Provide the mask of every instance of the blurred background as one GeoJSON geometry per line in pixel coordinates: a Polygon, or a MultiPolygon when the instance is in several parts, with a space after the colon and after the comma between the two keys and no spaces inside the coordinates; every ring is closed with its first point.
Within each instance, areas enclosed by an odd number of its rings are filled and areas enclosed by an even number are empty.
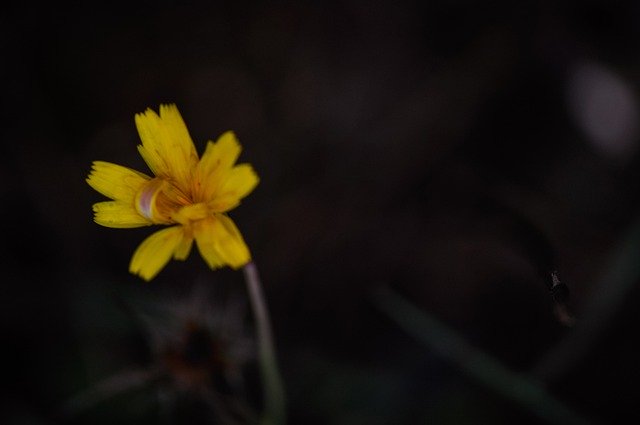
{"type": "MultiPolygon", "coordinates": [[[[640,6],[635,2],[497,2],[431,1],[264,2],[140,2],[121,7],[94,4],[69,8],[58,4],[14,6],[0,15],[3,97],[2,153],[0,157],[2,302],[2,424],[214,423],[196,406],[170,397],[176,380],[114,386],[102,401],[75,404],[72,417],[60,416],[70,399],[127,370],[151,370],[158,365],[158,343],[147,311],[172,309],[163,318],[178,340],[183,319],[207,298],[213,316],[246,297],[242,275],[227,269],[210,273],[195,250],[185,263],[172,262],[149,284],[127,272],[130,255],[152,229],[107,229],[92,223],[91,204],[104,199],[84,182],[93,160],[105,160],[149,172],[138,154],[134,114],[163,103],[177,103],[199,151],[226,130],[234,129],[244,148],[240,162],[251,162],[262,179],[258,189],[230,214],[241,230],[259,267],[270,308],[292,424],[474,424],[553,423],[557,420],[491,386],[492,376],[480,380],[453,358],[410,335],[388,315],[372,295],[380,286],[395,291],[448,329],[440,340],[465,341],[514,373],[532,380],[579,423],[628,423],[637,420],[639,274],[640,141],[640,6]],[[573,328],[558,321],[546,283],[554,270],[571,291],[569,307],[577,319],[573,328]],[[168,412],[169,398],[179,407],[168,412]]],[[[259,389],[251,349],[252,320],[241,307],[230,314],[242,341],[236,344],[248,404],[260,407],[259,389]]]]}

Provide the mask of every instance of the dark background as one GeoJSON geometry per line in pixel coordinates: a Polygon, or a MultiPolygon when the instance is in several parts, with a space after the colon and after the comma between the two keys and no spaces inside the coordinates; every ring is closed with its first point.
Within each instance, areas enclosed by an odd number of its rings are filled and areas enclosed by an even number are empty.
{"type": "MultiPolygon", "coordinates": [[[[456,364],[406,334],[372,303],[371,292],[382,284],[390,287],[513,370],[539,378],[554,397],[594,424],[638,421],[638,278],[634,256],[640,257],[633,225],[640,211],[639,123],[640,7],[635,2],[508,2],[460,1],[215,3],[158,1],[116,6],[26,6],[5,10],[0,18],[2,64],[1,257],[3,424],[64,424],[54,413],[68,398],[122,369],[144,366],[151,358],[138,325],[127,310],[130,302],[182,297],[202,275],[213,285],[243,294],[242,273],[225,270],[209,273],[195,250],[186,263],[171,262],[149,285],[127,272],[130,255],[151,229],[111,230],[93,224],[90,204],[103,199],[84,182],[92,160],[105,160],[147,171],[135,148],[138,143],[133,114],[169,102],[177,103],[199,151],[224,131],[233,128],[244,146],[241,162],[251,162],[262,179],[256,191],[230,214],[241,229],[259,267],[270,306],[292,424],[482,424],[545,423],[532,411],[466,374],[456,364]],[[543,278],[554,268],[569,288],[577,325],[571,330],[558,322],[543,278]]],[[[72,423],[158,423],[161,409],[152,388],[121,393],[81,413],[72,423]]]]}

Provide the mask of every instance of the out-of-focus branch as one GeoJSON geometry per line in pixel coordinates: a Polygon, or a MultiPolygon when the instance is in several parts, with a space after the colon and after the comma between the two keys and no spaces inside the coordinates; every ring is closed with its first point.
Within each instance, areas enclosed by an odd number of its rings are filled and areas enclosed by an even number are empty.
{"type": "Polygon", "coordinates": [[[145,385],[160,376],[160,371],[156,369],[139,369],[137,370],[130,370],[121,372],[113,376],[107,378],[75,396],[62,405],[58,414],[63,419],[71,418],[120,393],[145,385]]]}
{"type": "Polygon", "coordinates": [[[470,344],[456,332],[418,308],[387,287],[381,287],[372,294],[375,306],[387,315],[406,332],[448,361],[456,365],[460,370],[476,379],[505,398],[511,400],[528,409],[541,418],[558,425],[582,425],[591,423],[554,397],[537,381],[529,377],[510,370],[496,359],[470,344]]]}
{"type": "Polygon", "coordinates": [[[545,382],[553,381],[565,372],[590,349],[610,323],[611,319],[623,300],[625,295],[640,278],[640,219],[630,229],[613,254],[608,267],[596,285],[572,332],[564,338],[542,358],[533,371],[534,375],[539,379],[545,382]]]}

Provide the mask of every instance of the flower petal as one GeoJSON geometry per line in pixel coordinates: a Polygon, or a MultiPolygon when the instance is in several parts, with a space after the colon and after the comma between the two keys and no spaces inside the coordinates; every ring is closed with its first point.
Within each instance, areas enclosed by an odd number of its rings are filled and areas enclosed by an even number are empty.
{"type": "Polygon", "coordinates": [[[193,171],[198,161],[197,152],[180,113],[175,105],[160,105],[160,116],[148,108],[144,113],[136,114],[135,121],[142,143],[138,148],[141,155],[154,174],[176,182],[179,188],[187,193],[191,190],[191,180],[193,171]]]}
{"type": "Polygon", "coordinates": [[[102,161],[94,161],[92,165],[92,169],[86,181],[92,188],[111,199],[126,202],[133,202],[137,191],[150,179],[144,174],[126,167],[111,163],[102,161]]]}
{"type": "Polygon", "coordinates": [[[251,255],[247,246],[239,230],[231,218],[223,214],[216,214],[215,216],[221,223],[226,231],[228,236],[220,238],[220,248],[223,256],[232,268],[236,269],[245,265],[251,260],[251,255]]]}
{"type": "Polygon", "coordinates": [[[241,147],[234,133],[229,131],[221,135],[215,143],[208,142],[206,149],[196,168],[194,187],[194,195],[197,201],[210,201],[218,189],[224,181],[227,175],[235,163],[241,151],[241,147]]]}
{"type": "Polygon", "coordinates": [[[214,228],[214,218],[209,218],[195,222],[193,226],[196,244],[201,255],[207,264],[211,269],[215,269],[225,266],[225,261],[220,256],[216,247],[214,228]]]}
{"type": "Polygon", "coordinates": [[[151,225],[153,223],[140,215],[132,204],[118,201],[105,201],[93,205],[94,219],[96,223],[106,227],[117,228],[133,228],[151,225]]]}
{"type": "Polygon", "coordinates": [[[189,256],[193,243],[193,237],[188,237],[186,234],[182,239],[179,245],[175,249],[173,258],[176,260],[183,261],[189,256]]]}
{"type": "Polygon", "coordinates": [[[247,247],[239,231],[231,219],[221,214],[216,214],[215,216],[200,220],[194,223],[194,234],[199,251],[207,263],[212,268],[217,268],[226,265],[228,265],[235,269],[243,266],[251,260],[251,256],[247,247]]]}
{"type": "Polygon", "coordinates": [[[225,212],[234,208],[239,204],[241,199],[248,195],[256,187],[259,182],[259,178],[250,164],[241,164],[232,168],[216,194],[213,200],[208,204],[212,211],[217,212],[225,212]]]}
{"type": "Polygon", "coordinates": [[[173,226],[159,231],[146,238],[136,250],[131,260],[129,269],[131,273],[137,274],[147,281],[151,280],[165,266],[181,245],[185,236],[182,226],[173,226]]]}

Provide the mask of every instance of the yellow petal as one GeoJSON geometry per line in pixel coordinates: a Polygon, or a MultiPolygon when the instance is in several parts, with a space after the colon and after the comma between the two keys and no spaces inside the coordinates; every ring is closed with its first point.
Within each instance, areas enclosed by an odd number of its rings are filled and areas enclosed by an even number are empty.
{"type": "Polygon", "coordinates": [[[182,239],[179,245],[176,247],[173,258],[177,260],[184,261],[189,255],[192,247],[193,241],[193,237],[185,235],[182,239]]]}
{"type": "Polygon", "coordinates": [[[136,114],[135,121],[142,143],[138,148],[141,155],[154,174],[168,179],[175,182],[181,190],[186,192],[191,190],[191,180],[198,158],[194,145],[179,111],[175,105],[160,105],[160,116],[149,108],[144,113],[136,114]]]}
{"type": "Polygon", "coordinates": [[[259,182],[259,178],[250,164],[242,164],[232,168],[227,175],[216,194],[213,200],[208,204],[212,211],[217,212],[225,212],[234,208],[239,204],[241,199],[248,195],[256,187],[259,182]]]}
{"type": "Polygon", "coordinates": [[[216,269],[225,265],[225,261],[219,255],[216,247],[215,240],[213,218],[209,218],[207,219],[201,220],[194,223],[193,227],[196,244],[201,255],[207,264],[212,269],[216,269]]]}
{"type": "Polygon", "coordinates": [[[240,199],[234,196],[230,196],[220,197],[216,196],[215,199],[207,204],[210,210],[215,213],[223,213],[232,210],[240,204],[240,199]]]}
{"type": "Polygon", "coordinates": [[[199,251],[207,263],[212,268],[217,268],[224,265],[228,265],[235,269],[243,266],[251,260],[250,253],[240,233],[232,220],[222,214],[218,214],[213,217],[207,218],[194,223],[194,234],[199,251]]]}
{"type": "Polygon", "coordinates": [[[86,181],[94,189],[104,195],[114,200],[131,203],[135,197],[136,192],[145,184],[149,177],[144,174],[120,165],[102,161],[95,161],[92,165],[92,169],[86,181]]]}
{"type": "Polygon", "coordinates": [[[196,168],[194,195],[197,201],[210,201],[215,193],[224,181],[227,175],[235,163],[241,151],[241,147],[233,132],[228,131],[218,138],[217,142],[208,142],[206,149],[196,168]]]}
{"type": "Polygon", "coordinates": [[[239,230],[231,218],[223,214],[216,214],[215,217],[219,220],[226,231],[227,235],[219,238],[220,249],[223,256],[232,268],[237,269],[247,264],[251,259],[251,254],[239,230]]]}
{"type": "Polygon", "coordinates": [[[132,204],[118,201],[105,201],[93,205],[94,217],[94,221],[102,226],[114,228],[133,228],[151,225],[152,222],[141,216],[132,204]]]}
{"type": "Polygon", "coordinates": [[[131,260],[129,269],[131,273],[137,274],[147,281],[151,280],[168,262],[183,242],[184,234],[182,226],[174,226],[159,231],[146,238],[136,250],[131,260]]]}

